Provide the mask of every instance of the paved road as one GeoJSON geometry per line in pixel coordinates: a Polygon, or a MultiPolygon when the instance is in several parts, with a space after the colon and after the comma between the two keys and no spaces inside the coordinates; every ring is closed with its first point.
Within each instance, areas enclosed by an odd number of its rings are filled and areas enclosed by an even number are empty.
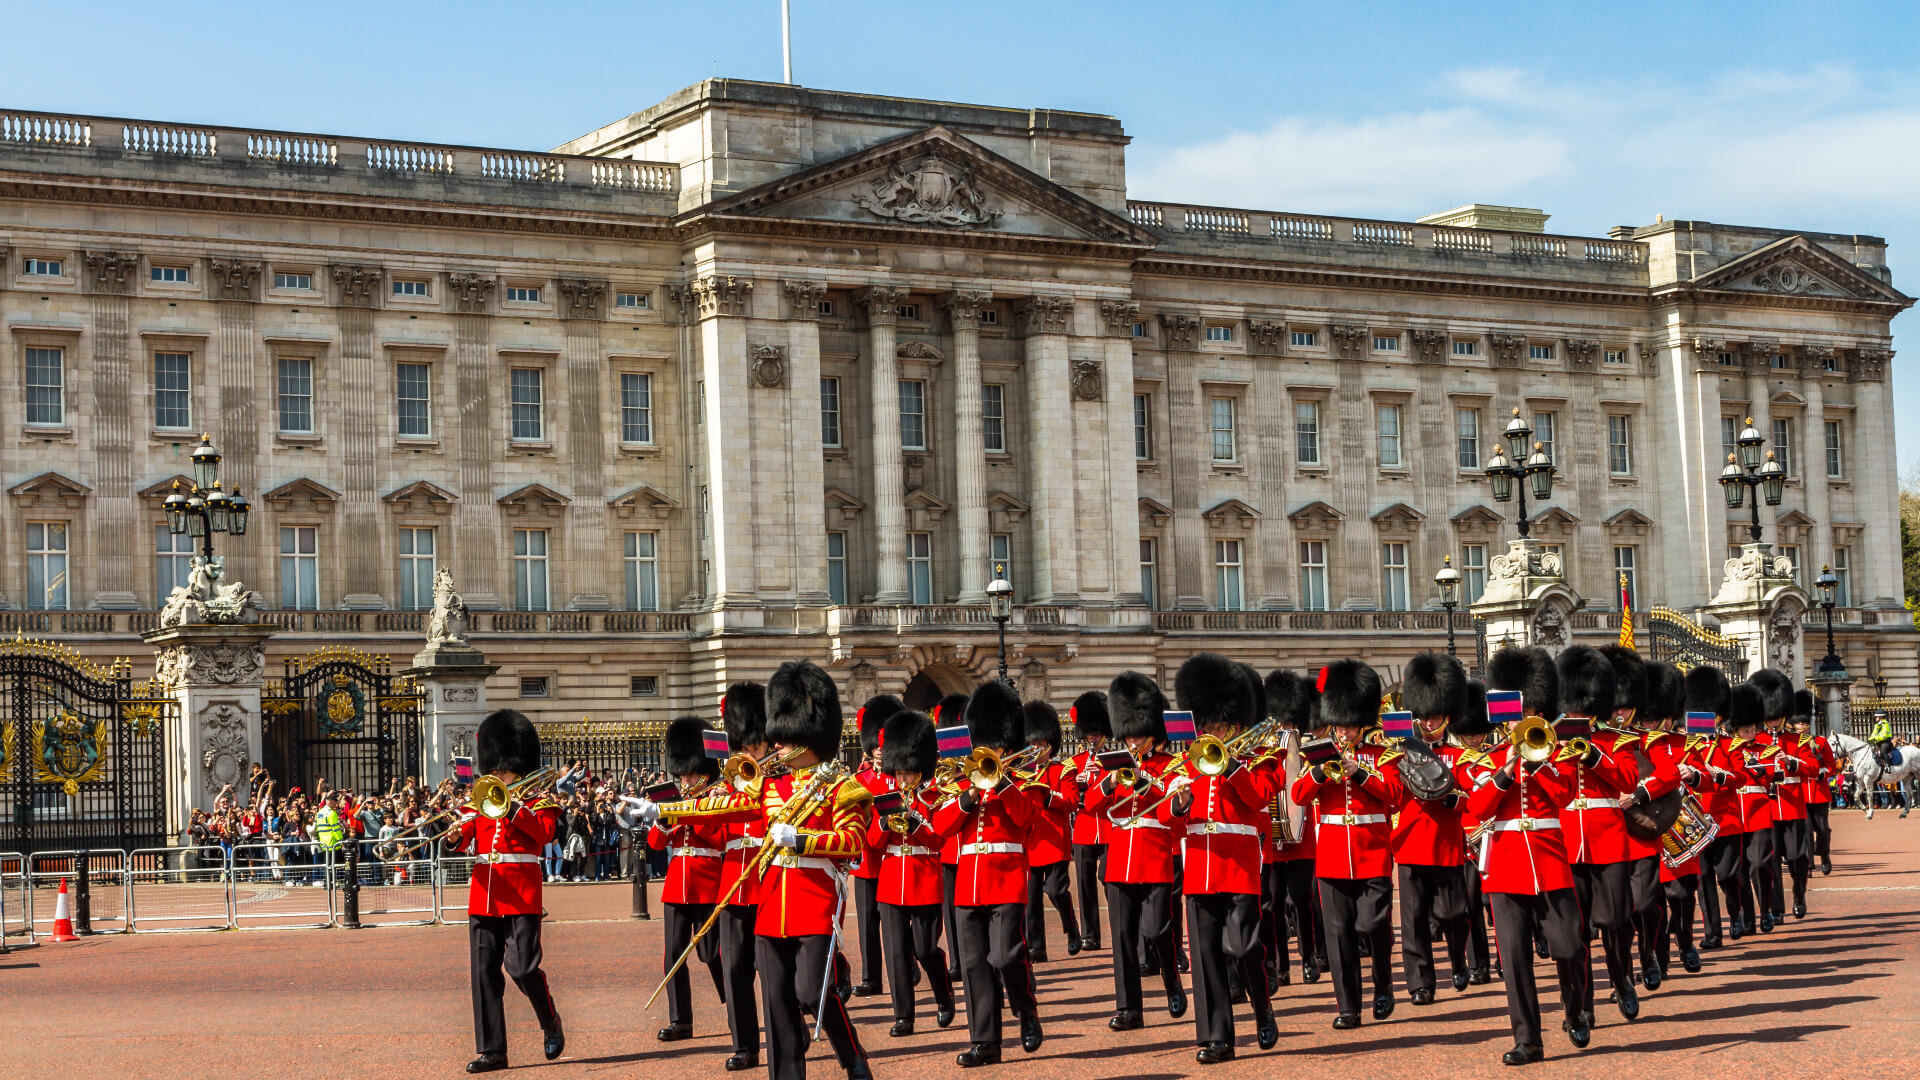
{"type": "MultiPolygon", "coordinates": [[[[472,1050],[463,928],[389,927],[357,932],[309,930],[103,936],[72,944],[19,949],[0,959],[0,996],[10,1029],[0,1041],[0,1077],[137,1077],[408,1078],[457,1075],[472,1050]]],[[[1911,1072],[1920,1059],[1913,1034],[1920,1024],[1920,820],[1836,814],[1836,872],[1816,881],[1808,919],[1707,955],[1707,968],[1647,994],[1641,1019],[1629,1026],[1605,1002],[1591,1048],[1576,1053],[1556,1031],[1548,1037],[1549,1060],[1525,1073],[1537,1077],[1720,1077],[1878,1077],[1911,1072]]],[[[538,1032],[523,1001],[508,990],[513,1059],[547,1079],[643,1076],[721,1080],[726,1045],[723,1017],[704,979],[695,979],[698,1039],[667,1046],[653,1040],[665,1007],[641,1008],[660,971],[660,923],[628,920],[626,885],[555,888],[546,936],[547,963],[569,1034],[569,1054],[551,1066],[538,1059],[538,1032]]],[[[1344,1034],[1331,1031],[1331,991],[1325,979],[1284,989],[1277,1002],[1284,1038],[1268,1055],[1251,1046],[1251,1024],[1242,1018],[1240,1060],[1204,1071],[1215,1078],[1371,1073],[1424,1078],[1512,1074],[1497,1062],[1509,1039],[1501,987],[1475,987],[1417,1012],[1403,998],[1393,1019],[1344,1034]]],[[[1194,1075],[1192,1024],[1150,1008],[1148,1028],[1121,1036],[1106,1031],[1112,992],[1106,952],[1050,962],[1039,974],[1048,1043],[1032,1059],[1013,1051],[998,1074],[1058,1080],[1115,1076],[1151,1080],[1194,1075]]],[[[885,999],[855,999],[853,1012],[881,1080],[957,1075],[951,1056],[964,1046],[964,1017],[948,1032],[935,1029],[926,1003],[919,1036],[892,1041],[885,999]]],[[[823,1043],[812,1056],[812,1075],[830,1080],[840,1075],[823,1043]]],[[[1540,965],[1546,1013],[1555,1016],[1550,965],[1540,965]]]]}

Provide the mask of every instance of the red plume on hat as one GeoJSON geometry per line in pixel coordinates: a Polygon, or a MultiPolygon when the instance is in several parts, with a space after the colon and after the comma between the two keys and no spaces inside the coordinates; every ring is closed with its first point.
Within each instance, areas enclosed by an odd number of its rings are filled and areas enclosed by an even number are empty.
{"type": "Polygon", "coordinates": [[[1320,693],[1324,693],[1328,677],[1328,667],[1324,666],[1319,670],[1316,682],[1316,691],[1320,693]]]}

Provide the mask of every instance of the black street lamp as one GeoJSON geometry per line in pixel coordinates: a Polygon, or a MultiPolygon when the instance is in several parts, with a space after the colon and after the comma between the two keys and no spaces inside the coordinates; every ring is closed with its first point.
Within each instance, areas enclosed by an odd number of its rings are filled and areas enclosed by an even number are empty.
{"type": "Polygon", "coordinates": [[[213,534],[223,532],[238,536],[245,535],[251,504],[237,489],[230,494],[223,490],[217,474],[222,457],[210,442],[210,435],[203,434],[202,441],[192,454],[193,481],[184,492],[179,481],[175,481],[172,491],[163,502],[170,533],[190,535],[201,540],[201,558],[210,565],[213,557],[213,534]]]}
{"type": "Polygon", "coordinates": [[[1763,458],[1761,449],[1766,440],[1754,426],[1751,418],[1747,418],[1746,423],[1737,440],[1737,452],[1728,455],[1727,464],[1718,477],[1728,509],[1739,509],[1749,501],[1747,497],[1749,488],[1758,488],[1751,501],[1751,522],[1749,528],[1751,542],[1758,544],[1762,537],[1759,509],[1763,497],[1768,507],[1779,507],[1783,496],[1786,470],[1773,451],[1766,451],[1763,458]]]}
{"type": "Polygon", "coordinates": [[[1453,612],[1459,601],[1461,574],[1451,566],[1451,558],[1449,554],[1443,558],[1443,568],[1436,574],[1435,581],[1439,591],[1441,604],[1445,610],[1447,641],[1447,650],[1450,656],[1455,655],[1455,637],[1453,621],[1453,612]]]}
{"type": "Polygon", "coordinates": [[[1884,672],[1880,672],[1875,675],[1873,680],[1876,692],[1876,698],[1884,700],[1887,696],[1886,689],[1889,681],[1884,672]]]}
{"type": "Polygon", "coordinates": [[[1833,617],[1838,579],[1829,566],[1823,564],[1821,572],[1815,583],[1820,605],[1825,611],[1827,651],[1816,672],[1816,678],[1845,678],[1844,662],[1837,655],[1833,630],[1833,617]]]}
{"type": "Polygon", "coordinates": [[[999,679],[1011,685],[1008,675],[1006,644],[1006,627],[1012,616],[1013,586],[1005,577],[1005,564],[996,563],[994,569],[995,577],[985,588],[991,619],[998,625],[998,665],[999,679]]]}
{"type": "Polygon", "coordinates": [[[1510,446],[1525,452],[1533,432],[1521,417],[1519,407],[1514,407],[1503,435],[1504,445],[1497,443],[1495,453],[1483,470],[1489,480],[1494,501],[1502,503],[1512,500],[1517,488],[1519,499],[1517,526],[1520,537],[1528,538],[1531,526],[1527,505],[1529,488],[1536,502],[1544,503],[1551,498],[1555,469],[1543,442],[1532,442],[1530,453],[1517,465],[1509,455],[1510,446]],[[1515,484],[1522,478],[1526,483],[1515,484]]]}

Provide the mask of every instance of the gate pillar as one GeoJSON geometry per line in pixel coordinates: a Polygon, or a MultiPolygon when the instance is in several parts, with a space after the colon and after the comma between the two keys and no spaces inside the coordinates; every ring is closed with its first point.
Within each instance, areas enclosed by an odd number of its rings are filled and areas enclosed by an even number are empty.
{"type": "Polygon", "coordinates": [[[168,824],[173,836],[186,827],[194,809],[212,810],[215,798],[227,783],[241,791],[248,777],[249,764],[261,760],[261,688],[265,665],[264,644],[279,628],[271,623],[186,623],[150,632],[142,636],[156,651],[154,688],[178,702],[168,734],[169,759],[166,763],[167,804],[174,819],[168,824]]]}
{"type": "Polygon", "coordinates": [[[1469,606],[1474,617],[1484,622],[1488,655],[1506,646],[1539,646],[1556,655],[1570,643],[1570,616],[1586,602],[1566,584],[1562,558],[1529,537],[1509,541],[1509,552],[1491,559],[1487,583],[1480,600],[1469,606]]]}
{"type": "Polygon", "coordinates": [[[425,698],[422,712],[425,783],[436,784],[450,774],[452,757],[473,755],[473,735],[487,711],[485,682],[500,666],[487,664],[485,655],[467,639],[469,620],[466,604],[454,587],[449,569],[442,567],[435,573],[434,606],[427,620],[427,646],[414,657],[413,666],[400,673],[418,682],[425,698]]]}
{"type": "Polygon", "coordinates": [[[1722,634],[1740,639],[1746,650],[1750,673],[1764,666],[1782,670],[1798,687],[1807,685],[1802,628],[1803,618],[1810,605],[1808,594],[1794,582],[1794,569],[1789,558],[1772,554],[1770,543],[1743,544],[1740,556],[1726,561],[1724,582],[1716,596],[1702,609],[1718,618],[1722,634]]]}

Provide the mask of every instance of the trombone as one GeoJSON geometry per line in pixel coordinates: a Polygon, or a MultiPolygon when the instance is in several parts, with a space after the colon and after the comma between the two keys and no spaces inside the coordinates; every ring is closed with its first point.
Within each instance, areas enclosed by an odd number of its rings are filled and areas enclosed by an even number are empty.
{"type": "MultiPolygon", "coordinates": [[[[1544,718],[1537,715],[1527,715],[1509,730],[1508,739],[1519,756],[1530,764],[1542,764],[1554,758],[1559,742],[1551,724],[1544,718]]],[[[1586,740],[1574,740],[1582,743],[1586,740]]]]}
{"type": "Polygon", "coordinates": [[[471,804],[479,815],[495,820],[507,818],[514,803],[537,791],[543,793],[561,779],[561,770],[553,766],[544,766],[508,785],[490,773],[479,777],[472,784],[468,804],[440,811],[415,824],[410,831],[417,835],[418,841],[398,851],[395,860],[406,858],[419,849],[452,838],[461,828],[464,806],[471,804]],[[454,818],[449,824],[430,835],[424,831],[428,825],[444,818],[454,818]]]}
{"type": "Polygon", "coordinates": [[[790,762],[805,752],[805,748],[797,747],[781,753],[771,752],[758,759],[745,752],[738,752],[726,759],[722,766],[722,781],[728,784],[737,792],[745,792],[754,789],[766,779],[790,771],[790,762]]]}

